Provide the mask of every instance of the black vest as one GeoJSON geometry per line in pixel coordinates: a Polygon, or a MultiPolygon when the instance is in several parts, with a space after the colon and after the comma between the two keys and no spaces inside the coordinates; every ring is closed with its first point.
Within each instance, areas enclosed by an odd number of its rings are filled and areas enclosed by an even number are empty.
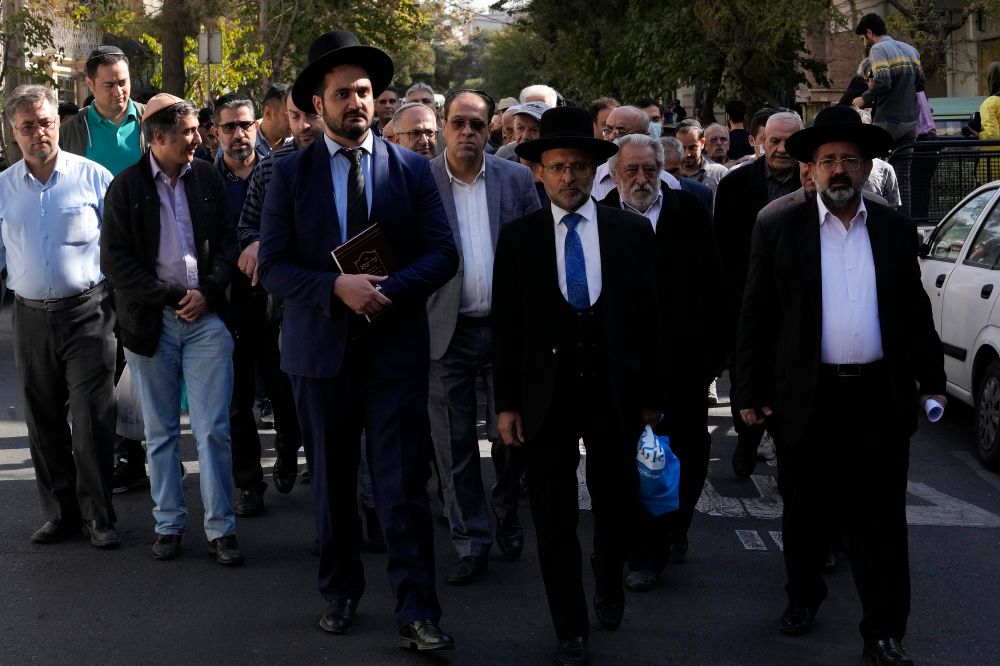
{"type": "Polygon", "coordinates": [[[604,312],[600,297],[595,304],[585,309],[578,310],[562,299],[561,351],[558,372],[560,379],[581,382],[603,381],[607,376],[608,355],[606,347],[604,312]]]}

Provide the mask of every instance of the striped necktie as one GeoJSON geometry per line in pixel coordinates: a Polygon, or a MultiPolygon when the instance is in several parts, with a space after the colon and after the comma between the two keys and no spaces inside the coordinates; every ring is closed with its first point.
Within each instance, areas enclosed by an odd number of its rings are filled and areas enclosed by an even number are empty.
{"type": "Polygon", "coordinates": [[[351,149],[341,149],[351,164],[348,176],[347,209],[346,227],[347,231],[347,240],[354,237],[363,231],[369,226],[367,201],[365,191],[365,181],[364,172],[361,165],[362,150],[360,147],[351,149]]]}
{"type": "Polygon", "coordinates": [[[578,223],[583,219],[580,214],[572,213],[563,217],[561,222],[568,228],[564,246],[567,299],[571,306],[579,310],[588,308],[590,304],[585,258],[581,238],[576,228],[578,223]]]}

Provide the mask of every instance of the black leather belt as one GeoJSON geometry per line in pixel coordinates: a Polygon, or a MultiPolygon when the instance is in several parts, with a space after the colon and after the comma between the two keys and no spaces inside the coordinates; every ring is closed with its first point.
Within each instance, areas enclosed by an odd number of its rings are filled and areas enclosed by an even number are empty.
{"type": "Polygon", "coordinates": [[[487,327],[491,325],[491,318],[489,315],[483,316],[470,316],[459,314],[458,317],[458,321],[464,325],[474,327],[487,327]]]}
{"type": "Polygon", "coordinates": [[[85,302],[96,296],[102,295],[106,289],[107,281],[102,281],[101,283],[79,294],[63,298],[46,299],[40,300],[27,299],[15,294],[15,300],[19,303],[29,308],[51,312],[56,312],[72,308],[85,302]]]}
{"type": "Polygon", "coordinates": [[[820,364],[820,375],[827,377],[847,378],[854,377],[869,377],[873,375],[882,373],[884,370],[884,363],[880,361],[864,364],[820,364]]]}

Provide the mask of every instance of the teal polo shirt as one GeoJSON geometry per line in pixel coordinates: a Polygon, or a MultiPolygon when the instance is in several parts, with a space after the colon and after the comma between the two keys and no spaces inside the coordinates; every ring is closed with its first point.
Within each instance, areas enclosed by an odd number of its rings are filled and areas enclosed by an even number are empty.
{"type": "Polygon", "coordinates": [[[133,101],[129,99],[129,104],[124,118],[120,125],[116,125],[99,114],[93,105],[89,107],[87,120],[90,135],[85,157],[102,165],[115,175],[137,162],[141,155],[140,144],[140,121],[133,101]]]}

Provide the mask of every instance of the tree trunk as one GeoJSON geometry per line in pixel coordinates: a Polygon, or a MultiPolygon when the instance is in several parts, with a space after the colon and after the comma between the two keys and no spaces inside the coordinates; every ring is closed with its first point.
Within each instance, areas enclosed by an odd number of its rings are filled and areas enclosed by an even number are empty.
{"type": "Polygon", "coordinates": [[[156,20],[157,36],[162,47],[162,65],[163,91],[181,97],[186,97],[186,76],[184,68],[184,57],[185,37],[194,37],[198,30],[199,13],[196,0],[163,0],[162,10],[156,20]]]}

